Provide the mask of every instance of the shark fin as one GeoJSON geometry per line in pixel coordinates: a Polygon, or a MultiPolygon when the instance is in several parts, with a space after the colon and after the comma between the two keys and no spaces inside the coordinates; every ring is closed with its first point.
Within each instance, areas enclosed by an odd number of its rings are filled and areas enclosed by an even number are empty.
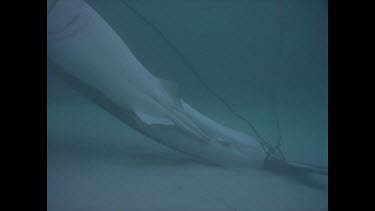
{"type": "Polygon", "coordinates": [[[176,106],[174,107],[179,109],[177,110],[181,110],[183,107],[180,98],[179,87],[177,83],[167,80],[159,79],[159,82],[163,89],[166,93],[166,94],[172,98],[173,104],[176,106]]]}
{"type": "Polygon", "coordinates": [[[223,146],[230,148],[242,148],[247,149],[245,148],[250,148],[254,147],[252,145],[248,145],[241,143],[236,142],[228,140],[225,140],[220,137],[218,137],[214,139],[215,141],[223,146]]]}
{"type": "Polygon", "coordinates": [[[174,123],[169,119],[160,115],[156,115],[150,114],[147,113],[142,111],[136,110],[135,112],[139,119],[149,125],[155,124],[168,125],[174,125],[174,123]]]}
{"type": "Polygon", "coordinates": [[[174,82],[167,80],[159,79],[160,84],[161,84],[165,91],[167,91],[167,93],[176,98],[179,98],[179,91],[178,84],[177,84],[174,82]]]}

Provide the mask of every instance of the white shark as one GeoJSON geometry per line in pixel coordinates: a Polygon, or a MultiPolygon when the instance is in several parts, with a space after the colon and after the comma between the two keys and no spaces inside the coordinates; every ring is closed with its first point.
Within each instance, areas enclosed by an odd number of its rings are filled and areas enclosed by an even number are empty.
{"type": "Polygon", "coordinates": [[[210,119],[190,106],[179,97],[176,86],[171,82],[159,79],[150,73],[133,54],[126,44],[96,11],[82,0],[59,0],[48,3],[48,31],[47,37],[48,65],[77,89],[126,124],[162,144],[174,149],[219,165],[242,165],[261,164],[266,155],[260,143],[255,139],[247,135],[224,126],[210,119]]]}

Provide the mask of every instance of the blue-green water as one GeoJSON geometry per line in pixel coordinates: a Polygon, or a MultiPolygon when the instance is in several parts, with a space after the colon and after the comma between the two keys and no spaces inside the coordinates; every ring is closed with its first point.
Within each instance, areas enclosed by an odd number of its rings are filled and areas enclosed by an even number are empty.
{"type": "MultiPolygon", "coordinates": [[[[214,97],[202,86],[186,64],[195,69],[204,81],[232,106],[235,110],[251,121],[263,136],[273,144],[278,139],[274,112],[276,108],[280,123],[283,152],[289,160],[327,166],[328,118],[328,71],[327,2],[318,0],[284,0],[280,1],[262,0],[161,0],[157,1],[147,0],[89,0],[89,4],[110,24],[149,71],[161,78],[176,81],[179,85],[181,97],[202,113],[219,122],[232,128],[252,134],[248,126],[235,117],[214,97]],[[121,1],[125,1],[161,31],[156,31],[121,1]]],[[[134,131],[74,91],[52,73],[48,73],[48,210],[327,210],[327,192],[300,186],[284,178],[259,172],[237,173],[193,163],[185,156],[166,148],[134,131]]]]}

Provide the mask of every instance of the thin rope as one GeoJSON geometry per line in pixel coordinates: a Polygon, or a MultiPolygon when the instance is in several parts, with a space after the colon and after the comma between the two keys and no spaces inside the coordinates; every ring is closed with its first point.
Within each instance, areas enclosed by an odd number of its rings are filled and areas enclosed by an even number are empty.
{"type": "Polygon", "coordinates": [[[280,125],[278,113],[276,107],[276,99],[274,95],[272,97],[272,108],[274,115],[276,124],[276,128],[277,142],[275,146],[274,147],[280,154],[284,160],[286,159],[281,149],[282,142],[282,138],[280,125]]]}
{"type": "MultiPolygon", "coordinates": [[[[279,15],[279,25],[280,27],[279,32],[280,44],[279,42],[280,47],[277,49],[279,50],[278,54],[277,54],[279,58],[278,61],[278,66],[281,67],[282,61],[282,56],[284,52],[284,48],[283,47],[285,35],[284,29],[285,23],[284,24],[285,18],[285,2],[284,0],[280,0],[280,5],[276,8],[279,8],[278,17],[279,15]]],[[[276,107],[276,100],[275,93],[273,93],[272,96],[272,110],[273,108],[276,123],[277,131],[277,143],[274,148],[278,151],[285,161],[285,159],[286,159],[280,148],[282,144],[282,137],[279,119],[278,113],[276,107]]],[[[282,68],[277,68],[280,69],[282,68]]],[[[277,83],[272,83],[275,84],[277,83]]]]}
{"type": "MultiPolygon", "coordinates": [[[[277,150],[282,154],[280,150],[271,146],[262,136],[251,122],[233,109],[231,105],[230,105],[218,94],[210,87],[204,81],[199,74],[183,54],[165,35],[155,24],[151,22],[147,19],[137,10],[124,0],[118,0],[140,18],[144,22],[152,28],[164,41],[180,58],[183,64],[196,78],[201,84],[203,86],[215,97],[227,108],[227,110],[239,119],[246,123],[250,127],[254,133],[258,138],[261,145],[262,145],[263,149],[268,155],[271,154],[277,150]]],[[[276,116],[278,128],[279,126],[278,118],[276,116]]],[[[280,140],[278,145],[280,145],[280,140]]]]}

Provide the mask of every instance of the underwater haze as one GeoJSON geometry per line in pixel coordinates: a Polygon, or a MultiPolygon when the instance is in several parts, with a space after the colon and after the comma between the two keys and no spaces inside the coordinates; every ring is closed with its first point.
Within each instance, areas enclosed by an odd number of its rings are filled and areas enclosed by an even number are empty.
{"type": "MultiPolygon", "coordinates": [[[[203,114],[222,124],[251,135],[255,135],[251,128],[235,116],[214,96],[205,87],[201,80],[218,94],[239,113],[253,124],[262,136],[274,146],[281,137],[281,149],[288,160],[328,167],[328,2],[323,0],[88,0],[86,2],[100,14],[125,42],[140,61],[154,76],[176,82],[179,86],[179,93],[183,99],[203,114]],[[280,122],[280,135],[278,133],[276,119],[280,122]],[[192,70],[200,75],[198,79],[192,70]]],[[[47,183],[47,206],[50,211],[71,211],[75,210],[100,211],[124,210],[129,211],[249,211],[313,211],[328,210],[328,192],[300,184],[287,177],[274,174],[258,169],[236,170],[207,165],[162,145],[132,129],[74,90],[52,71],[48,71],[47,86],[47,133],[48,138],[47,183]]],[[[327,177],[316,177],[326,184],[327,177]]]]}

